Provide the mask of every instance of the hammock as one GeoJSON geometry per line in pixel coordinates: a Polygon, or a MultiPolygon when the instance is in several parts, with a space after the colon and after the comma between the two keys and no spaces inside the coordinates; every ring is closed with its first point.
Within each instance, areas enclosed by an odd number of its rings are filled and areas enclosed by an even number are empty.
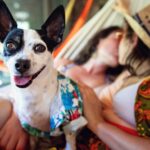
{"type": "MultiPolygon", "coordinates": [[[[100,30],[109,26],[115,25],[122,26],[122,25],[124,21],[123,16],[113,10],[112,7],[115,3],[115,0],[108,0],[104,7],[100,10],[98,11],[96,15],[89,20],[71,39],[62,49],[59,53],[55,59],[56,60],[57,60],[63,57],[68,59],[73,60],[78,56],[80,52],[84,50],[85,47],[88,43],[91,38],[100,30]]],[[[145,6],[150,3],[150,1],[148,0],[132,0],[131,3],[131,13],[133,14],[138,11],[145,6]]]]}

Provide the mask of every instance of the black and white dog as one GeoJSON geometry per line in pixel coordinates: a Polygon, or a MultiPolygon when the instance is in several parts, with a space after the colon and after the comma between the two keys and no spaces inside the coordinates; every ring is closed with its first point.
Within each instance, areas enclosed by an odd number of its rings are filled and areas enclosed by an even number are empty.
{"type": "MultiPolygon", "coordinates": [[[[64,128],[65,132],[69,138],[67,140],[66,149],[75,150],[75,141],[74,143],[75,138],[70,138],[70,132],[74,131],[86,124],[86,121],[81,117],[78,118],[74,121],[69,122],[63,121],[59,124],[55,124],[51,118],[51,115],[55,116],[56,121],[60,117],[59,120],[64,119],[66,111],[62,105],[61,98],[59,97],[63,96],[65,97],[63,101],[67,103],[69,96],[65,96],[64,93],[60,95],[61,90],[58,89],[62,87],[64,91],[65,85],[69,86],[65,90],[69,90],[70,94],[73,90],[75,97],[71,102],[74,107],[78,109],[77,103],[82,103],[80,98],[79,102],[75,102],[78,96],[80,97],[76,85],[71,80],[67,79],[68,84],[63,84],[62,80],[66,80],[60,75],[59,79],[62,79],[59,83],[58,78],[58,72],[54,69],[53,64],[53,59],[51,53],[56,46],[62,41],[63,34],[65,26],[65,17],[63,5],[56,8],[50,16],[42,26],[40,30],[25,30],[17,28],[17,24],[3,0],[0,0],[0,40],[3,44],[3,49],[2,54],[5,62],[10,72],[11,79],[12,95],[14,101],[13,105],[22,125],[27,131],[33,135],[43,137],[52,136],[56,136],[62,133],[60,131],[60,126],[65,124],[64,128]],[[55,126],[56,125],[56,129],[52,132],[51,131],[50,123],[55,126]],[[64,116],[63,116],[59,116],[63,114],[64,112],[64,116]],[[63,113],[58,114],[59,112],[63,113]]],[[[71,120],[70,117],[66,119],[71,120]]],[[[77,116],[80,116],[78,113],[77,116]]]]}

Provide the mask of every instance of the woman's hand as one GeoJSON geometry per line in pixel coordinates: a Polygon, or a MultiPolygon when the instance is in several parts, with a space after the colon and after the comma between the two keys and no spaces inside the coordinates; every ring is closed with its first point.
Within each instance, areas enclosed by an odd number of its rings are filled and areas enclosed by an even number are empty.
{"type": "Polygon", "coordinates": [[[101,104],[98,98],[92,89],[84,85],[80,85],[79,87],[82,95],[83,101],[83,108],[84,114],[88,122],[88,127],[95,133],[96,133],[97,127],[100,123],[104,121],[102,116],[101,113],[101,104]]]}
{"type": "Polygon", "coordinates": [[[3,127],[11,115],[12,113],[12,109],[13,109],[12,105],[9,101],[5,99],[0,97],[0,129],[3,127]]]}
{"type": "Polygon", "coordinates": [[[0,130],[0,150],[25,150],[30,149],[26,147],[28,147],[29,139],[28,135],[23,129],[20,124],[19,119],[18,121],[17,117],[15,113],[12,113],[10,117],[5,124],[0,130]]]}

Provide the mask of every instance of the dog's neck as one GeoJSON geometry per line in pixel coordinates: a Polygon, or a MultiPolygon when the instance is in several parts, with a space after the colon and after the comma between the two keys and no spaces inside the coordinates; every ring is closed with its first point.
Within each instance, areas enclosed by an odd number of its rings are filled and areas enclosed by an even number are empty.
{"type": "Polygon", "coordinates": [[[53,67],[53,65],[49,63],[46,67],[41,73],[35,80],[33,80],[32,84],[28,87],[24,89],[16,87],[13,83],[12,83],[15,102],[15,109],[19,115],[19,118],[21,118],[25,115],[28,122],[33,126],[47,131],[49,128],[50,107],[52,102],[57,94],[58,81],[57,80],[57,72],[53,67]],[[39,115],[39,119],[37,116],[37,115],[39,115]],[[34,118],[35,115],[36,117],[34,118]],[[33,108],[34,106],[34,110],[33,108]]]}

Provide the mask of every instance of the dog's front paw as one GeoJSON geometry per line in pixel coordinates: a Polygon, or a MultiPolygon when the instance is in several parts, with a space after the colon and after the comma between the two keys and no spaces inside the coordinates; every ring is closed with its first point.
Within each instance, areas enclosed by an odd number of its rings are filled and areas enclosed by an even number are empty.
{"type": "Polygon", "coordinates": [[[72,121],[70,123],[63,127],[64,132],[66,137],[66,146],[65,150],[76,150],[76,137],[79,130],[80,132],[80,128],[81,130],[85,125],[86,127],[87,121],[83,116],[80,116],[79,118],[72,121]]]}
{"type": "Polygon", "coordinates": [[[77,131],[78,131],[83,128],[83,127],[87,125],[87,120],[82,116],[80,116],[80,117],[70,122],[69,121],[69,125],[68,123],[67,125],[63,127],[63,130],[65,134],[69,134],[73,132],[73,133],[77,133],[77,131]]]}

